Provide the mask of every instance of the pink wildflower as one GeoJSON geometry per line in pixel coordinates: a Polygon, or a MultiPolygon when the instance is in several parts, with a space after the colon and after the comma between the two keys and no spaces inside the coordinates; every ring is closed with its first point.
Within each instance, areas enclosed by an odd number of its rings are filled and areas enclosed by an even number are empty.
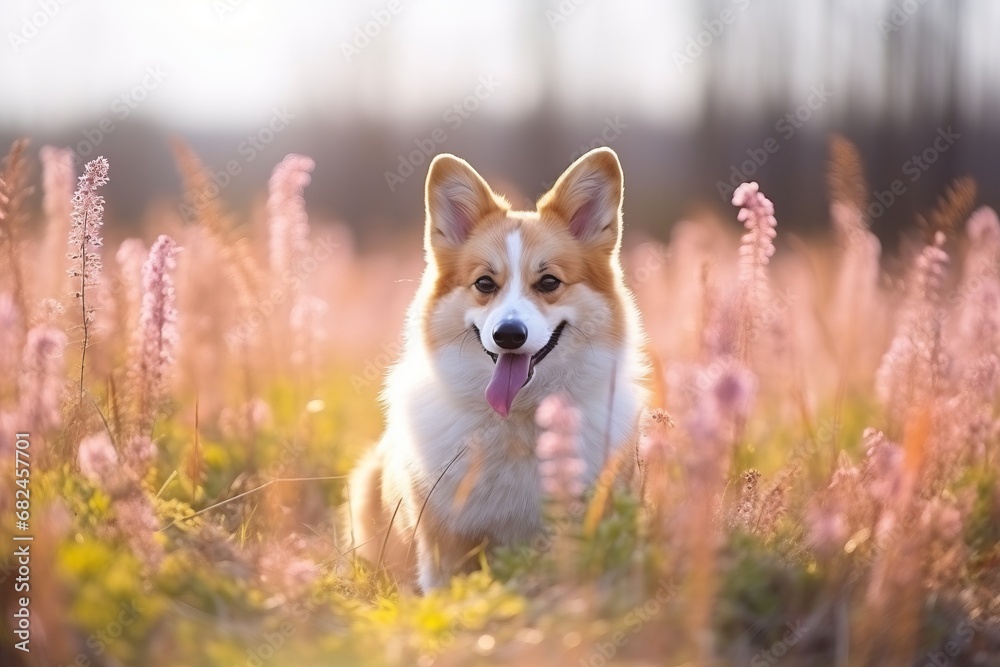
{"type": "Polygon", "coordinates": [[[747,231],[741,239],[739,277],[734,302],[723,314],[733,321],[722,330],[739,335],[737,339],[728,341],[730,349],[723,350],[728,354],[736,353],[744,363],[748,360],[755,333],[767,325],[762,319],[768,311],[769,282],[766,269],[775,250],[774,243],[776,222],[773,203],[760,193],[757,183],[751,182],[740,185],[734,193],[732,204],[739,207],[738,220],[743,222],[747,231]]]}
{"type": "Polygon", "coordinates": [[[140,428],[144,433],[151,428],[156,406],[162,395],[167,374],[175,359],[177,340],[175,294],[172,272],[176,266],[175,256],[178,250],[176,243],[168,236],[161,235],[150,249],[149,256],[142,268],[142,284],[143,294],[135,345],[137,381],[140,400],[140,428]]]}
{"type": "Polygon", "coordinates": [[[116,498],[114,505],[115,519],[118,530],[138,557],[148,566],[155,567],[162,559],[162,546],[158,540],[156,531],[159,527],[151,501],[138,484],[132,482],[122,496],[116,498]]]}
{"type": "Polygon", "coordinates": [[[934,243],[924,248],[915,265],[913,283],[904,306],[902,320],[889,349],[883,358],[876,377],[876,389],[893,419],[901,421],[909,408],[927,400],[932,396],[941,372],[943,357],[940,343],[942,318],[940,310],[943,284],[946,277],[949,258],[943,247],[946,238],[943,233],[937,232],[934,243]]]}
{"type": "Polygon", "coordinates": [[[269,183],[269,193],[267,205],[270,224],[270,256],[271,268],[275,275],[281,276],[297,267],[308,252],[309,225],[303,197],[303,190],[311,181],[310,172],[314,169],[315,163],[310,157],[296,154],[289,154],[273,170],[269,183]]]}
{"type": "Polygon", "coordinates": [[[97,192],[99,188],[107,183],[108,162],[103,156],[87,163],[72,200],[73,204],[72,223],[69,236],[70,251],[67,256],[71,263],[68,272],[74,282],[78,280],[78,290],[73,295],[80,300],[82,326],[81,353],[79,380],[79,405],[83,405],[86,356],[89,345],[95,310],[92,304],[88,304],[87,290],[99,286],[102,265],[99,249],[103,244],[100,230],[103,223],[104,199],[97,192]]]}
{"type": "Polygon", "coordinates": [[[124,448],[124,462],[133,476],[138,479],[142,479],[146,475],[150,464],[154,458],[156,453],[156,447],[151,439],[148,435],[140,434],[131,438],[124,448]]]}
{"type": "MultiPolygon", "coordinates": [[[[99,249],[103,244],[100,230],[103,224],[104,200],[96,191],[108,182],[107,176],[109,168],[108,162],[103,156],[86,164],[85,172],[79,179],[79,183],[73,199],[72,225],[69,238],[70,251],[68,255],[71,265],[68,272],[71,277],[80,280],[80,292],[76,293],[77,298],[84,298],[85,288],[99,285],[102,265],[99,249]]],[[[87,311],[84,303],[85,317],[92,321],[93,310],[87,311]]]]}
{"type": "Polygon", "coordinates": [[[903,452],[899,446],[887,440],[882,432],[872,428],[867,428],[863,434],[863,441],[866,448],[866,459],[862,472],[863,477],[866,482],[865,487],[871,498],[884,507],[888,505],[895,497],[898,492],[902,482],[903,468],[903,452]]]}
{"type": "Polygon", "coordinates": [[[130,238],[123,241],[120,245],[115,256],[119,269],[125,300],[126,311],[122,316],[127,321],[133,321],[138,315],[142,298],[142,268],[148,253],[143,240],[136,238],[130,238]]]}
{"type": "Polygon", "coordinates": [[[543,431],[538,437],[536,453],[540,461],[539,468],[543,493],[555,499],[566,500],[582,496],[584,489],[583,477],[586,471],[586,464],[579,455],[578,439],[580,424],[580,412],[564,398],[558,395],[551,395],[542,401],[536,413],[536,421],[543,431]]]}
{"type": "Polygon", "coordinates": [[[151,448],[149,441],[141,438],[132,442],[126,452],[125,466],[121,466],[119,456],[107,433],[103,431],[83,439],[78,446],[78,463],[82,475],[112,497],[116,531],[125,539],[136,554],[148,566],[157,566],[162,556],[162,546],[158,540],[156,532],[159,527],[153,506],[138,477],[143,472],[135,467],[141,457],[149,455],[151,448]]]}
{"type": "Polygon", "coordinates": [[[970,242],[960,295],[964,297],[963,302],[961,327],[962,347],[981,355],[990,353],[1000,349],[1000,221],[992,209],[983,206],[967,222],[967,234],[970,242]]]}
{"type": "Polygon", "coordinates": [[[759,192],[759,185],[755,182],[741,184],[733,194],[732,204],[740,208],[737,219],[743,223],[748,232],[741,238],[740,257],[740,278],[743,288],[754,294],[765,291],[767,287],[767,277],[765,269],[775,251],[773,241],[777,234],[775,228],[777,223],[772,202],[759,192]]]}
{"type": "Polygon", "coordinates": [[[61,419],[61,403],[64,384],[63,367],[63,351],[67,343],[66,336],[58,329],[48,326],[38,326],[29,331],[23,354],[22,368],[19,385],[20,407],[21,418],[34,429],[43,432],[51,429],[58,425],[61,419]]]}
{"type": "Polygon", "coordinates": [[[694,406],[687,421],[687,428],[692,437],[699,442],[720,442],[726,438],[733,426],[743,420],[748,416],[756,390],[756,378],[753,372],[730,357],[725,357],[708,366],[699,368],[694,380],[697,392],[694,401],[694,406]]]}
{"type": "Polygon", "coordinates": [[[280,541],[269,541],[262,545],[258,557],[258,566],[262,582],[272,591],[290,597],[301,595],[316,578],[319,573],[319,569],[314,561],[305,554],[307,544],[299,535],[293,535],[280,541]]]}
{"type": "Polygon", "coordinates": [[[992,209],[984,206],[972,215],[966,227],[969,242],[961,285],[956,295],[959,302],[959,324],[951,348],[956,362],[953,375],[956,380],[957,393],[947,399],[945,408],[949,415],[947,443],[951,460],[956,461],[968,456],[980,460],[985,459],[1000,427],[1000,420],[994,414],[995,399],[1000,392],[1000,220],[992,209]]]}
{"type": "Polygon", "coordinates": [[[843,513],[836,506],[828,506],[810,505],[805,514],[805,520],[807,528],[806,543],[818,553],[825,556],[832,556],[840,551],[848,538],[849,526],[843,513]]]}
{"type": "Polygon", "coordinates": [[[118,475],[118,455],[111,441],[106,432],[102,431],[85,438],[79,443],[78,452],[78,465],[83,476],[96,485],[106,488],[110,480],[118,475]]]}

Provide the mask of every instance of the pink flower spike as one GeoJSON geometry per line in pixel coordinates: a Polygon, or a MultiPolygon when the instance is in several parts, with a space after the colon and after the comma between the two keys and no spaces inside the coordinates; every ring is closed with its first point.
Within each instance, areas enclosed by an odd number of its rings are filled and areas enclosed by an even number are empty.
{"type": "Polygon", "coordinates": [[[161,235],[153,245],[142,268],[142,300],[133,354],[135,360],[136,386],[140,399],[140,412],[139,425],[142,432],[147,434],[152,425],[156,407],[163,392],[166,378],[174,362],[178,337],[176,324],[177,316],[175,291],[172,273],[176,266],[177,245],[169,236],[161,235]]]}
{"type": "Polygon", "coordinates": [[[308,253],[309,224],[304,202],[303,191],[311,181],[311,173],[315,166],[314,161],[305,155],[289,154],[274,168],[268,184],[269,192],[267,204],[270,230],[270,263],[275,275],[281,276],[287,271],[294,269],[305,257],[308,253]]]}
{"type": "Polygon", "coordinates": [[[579,455],[579,440],[580,416],[579,411],[560,395],[552,395],[543,400],[536,413],[536,421],[543,429],[537,440],[536,453],[539,460],[539,472],[542,492],[553,499],[566,501],[583,496],[586,465],[579,455]]]}
{"type": "Polygon", "coordinates": [[[760,192],[757,182],[741,184],[734,193],[732,204],[740,208],[737,218],[742,222],[748,231],[742,238],[740,251],[741,261],[741,278],[756,280],[775,252],[773,241],[777,234],[773,203],[760,192]]]}
{"type": "Polygon", "coordinates": [[[105,157],[100,157],[86,164],[84,175],[80,176],[77,189],[73,197],[72,225],[69,240],[70,251],[68,257],[72,263],[68,272],[70,276],[81,280],[81,288],[99,285],[102,266],[99,249],[104,244],[100,231],[103,224],[104,198],[96,191],[108,182],[109,164],[105,157]]]}

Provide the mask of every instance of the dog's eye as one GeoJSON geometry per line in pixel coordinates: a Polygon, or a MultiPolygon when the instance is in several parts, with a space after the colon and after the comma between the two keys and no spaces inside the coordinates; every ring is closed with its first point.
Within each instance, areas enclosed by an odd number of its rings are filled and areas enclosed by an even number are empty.
{"type": "Polygon", "coordinates": [[[537,284],[537,289],[542,292],[548,293],[553,292],[562,284],[560,280],[554,276],[547,274],[541,278],[537,284]]]}
{"type": "Polygon", "coordinates": [[[492,278],[488,276],[482,276],[475,281],[474,286],[478,291],[484,294],[489,294],[495,292],[498,288],[496,284],[492,278]]]}

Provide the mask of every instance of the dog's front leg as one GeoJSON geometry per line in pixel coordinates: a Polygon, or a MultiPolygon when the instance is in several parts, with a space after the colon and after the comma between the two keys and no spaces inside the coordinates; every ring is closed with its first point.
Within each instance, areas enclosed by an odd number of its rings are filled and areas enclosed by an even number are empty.
{"type": "Polygon", "coordinates": [[[421,590],[425,593],[448,585],[453,575],[474,570],[476,566],[476,560],[472,556],[476,546],[474,542],[435,527],[428,526],[426,530],[422,527],[417,537],[418,581],[421,590]]]}

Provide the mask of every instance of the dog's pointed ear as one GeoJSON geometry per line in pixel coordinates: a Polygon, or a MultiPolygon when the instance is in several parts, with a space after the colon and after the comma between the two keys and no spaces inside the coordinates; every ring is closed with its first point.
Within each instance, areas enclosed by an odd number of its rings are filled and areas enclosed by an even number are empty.
{"type": "Polygon", "coordinates": [[[507,208],[506,201],[494,194],[484,179],[465,161],[451,154],[439,154],[432,161],[429,167],[426,183],[426,221],[425,240],[429,249],[440,246],[454,247],[463,243],[473,228],[481,219],[494,212],[504,212],[507,208]]]}
{"type": "Polygon", "coordinates": [[[621,210],[623,195],[623,173],[617,155],[610,148],[597,148],[587,153],[571,165],[559,178],[551,189],[536,203],[539,213],[551,213],[565,220],[574,236],[588,244],[610,244],[612,248],[617,248],[621,233],[621,210]]]}

